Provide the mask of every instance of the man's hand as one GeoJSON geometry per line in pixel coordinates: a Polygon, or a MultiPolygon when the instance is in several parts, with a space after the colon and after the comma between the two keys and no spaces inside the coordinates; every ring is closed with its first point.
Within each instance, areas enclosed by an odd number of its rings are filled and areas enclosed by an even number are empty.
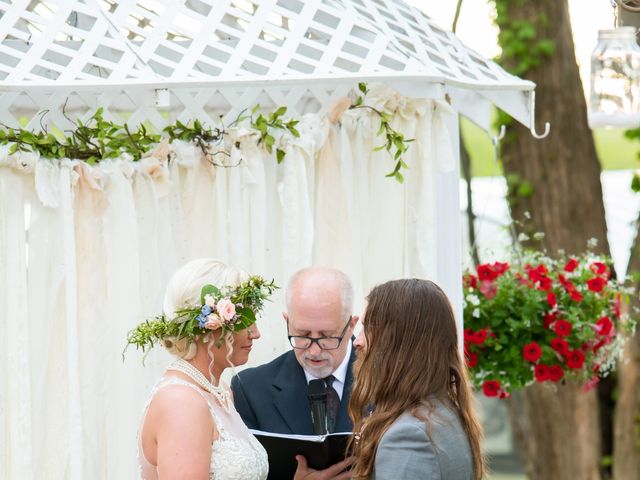
{"type": "Polygon", "coordinates": [[[295,457],[298,464],[294,478],[294,480],[345,480],[351,478],[351,473],[347,468],[353,463],[353,457],[350,457],[323,470],[316,470],[309,468],[305,457],[300,454],[295,457]]]}

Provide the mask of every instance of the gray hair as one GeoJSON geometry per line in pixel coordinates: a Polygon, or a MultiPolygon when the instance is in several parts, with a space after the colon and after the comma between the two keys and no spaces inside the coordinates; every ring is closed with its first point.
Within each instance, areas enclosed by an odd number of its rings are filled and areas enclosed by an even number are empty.
{"type": "Polygon", "coordinates": [[[345,319],[353,313],[353,303],[354,293],[351,281],[345,273],[337,269],[324,267],[308,267],[297,271],[290,277],[286,285],[285,294],[285,299],[287,311],[289,312],[294,291],[306,280],[310,278],[320,279],[323,283],[334,286],[339,290],[341,298],[341,310],[345,319]]]}

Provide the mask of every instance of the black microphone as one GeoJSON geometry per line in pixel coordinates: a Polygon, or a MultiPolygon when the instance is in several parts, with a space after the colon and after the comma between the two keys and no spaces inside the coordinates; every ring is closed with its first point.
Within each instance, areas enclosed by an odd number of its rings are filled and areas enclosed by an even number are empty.
{"type": "Polygon", "coordinates": [[[327,398],[326,387],[324,381],[320,379],[311,380],[308,385],[308,396],[310,404],[312,422],[313,426],[314,434],[319,435],[324,435],[328,433],[327,424],[327,414],[326,410],[327,398]]]}

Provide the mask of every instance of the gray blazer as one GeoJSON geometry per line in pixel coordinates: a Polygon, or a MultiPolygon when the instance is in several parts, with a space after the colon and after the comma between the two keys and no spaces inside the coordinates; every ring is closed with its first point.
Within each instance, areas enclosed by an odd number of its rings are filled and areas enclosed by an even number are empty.
{"type": "MultiPolygon", "coordinates": [[[[431,429],[423,422],[407,412],[403,413],[382,436],[377,452],[371,480],[473,480],[473,463],[468,438],[456,413],[440,403],[428,417],[431,424],[431,429]]],[[[423,413],[427,416],[426,407],[423,413]]]]}

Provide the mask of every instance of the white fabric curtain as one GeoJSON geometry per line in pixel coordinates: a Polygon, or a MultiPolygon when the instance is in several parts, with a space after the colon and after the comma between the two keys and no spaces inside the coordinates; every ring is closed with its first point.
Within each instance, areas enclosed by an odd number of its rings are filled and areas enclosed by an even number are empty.
{"type": "MultiPolygon", "coordinates": [[[[78,160],[53,161],[22,153],[9,155],[7,146],[0,148],[0,446],[0,479],[137,479],[136,436],[140,415],[150,388],[170,359],[163,351],[152,352],[142,366],[142,353],[130,349],[124,362],[121,356],[127,331],[144,318],[160,313],[164,285],[174,270],[189,259],[214,256],[253,273],[275,278],[280,286],[296,269],[313,264],[340,267],[354,279],[358,311],[369,288],[382,281],[398,277],[459,278],[458,252],[449,265],[440,258],[460,249],[455,227],[443,229],[439,219],[458,222],[456,147],[450,136],[448,107],[425,100],[409,100],[386,93],[380,97],[377,107],[396,109],[395,127],[414,140],[409,149],[404,185],[383,176],[394,168],[387,153],[372,150],[384,140],[375,135],[380,121],[367,108],[307,115],[299,123],[300,139],[284,135],[277,140],[287,155],[281,166],[258,145],[247,129],[231,131],[231,161],[242,160],[236,168],[215,167],[203,159],[198,149],[185,143],[160,144],[150,157],[136,163],[125,157],[91,166],[78,160]],[[455,186],[448,197],[438,193],[444,180],[455,186]]],[[[251,360],[252,366],[267,361],[287,349],[281,289],[258,322],[263,335],[251,360]]],[[[459,287],[451,282],[443,285],[454,298],[459,287]]]]}

